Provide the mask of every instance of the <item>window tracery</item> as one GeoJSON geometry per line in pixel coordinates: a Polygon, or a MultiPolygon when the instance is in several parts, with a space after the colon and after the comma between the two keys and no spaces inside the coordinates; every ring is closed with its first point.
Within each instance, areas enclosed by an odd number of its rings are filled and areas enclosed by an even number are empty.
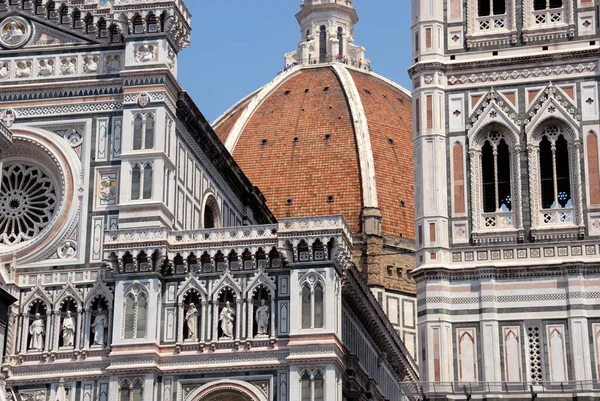
{"type": "Polygon", "coordinates": [[[535,129],[529,138],[529,167],[531,214],[532,226],[534,238],[547,238],[538,230],[559,228],[570,229],[583,225],[582,211],[581,176],[579,171],[580,143],[573,128],[558,119],[553,118],[535,129]]]}
{"type": "Polygon", "coordinates": [[[147,335],[148,294],[138,285],[134,285],[126,294],[124,305],[123,339],[144,339],[147,335]]]}
{"type": "Polygon", "coordinates": [[[515,231],[522,230],[521,211],[518,201],[520,194],[519,168],[520,164],[520,149],[516,135],[497,125],[485,127],[475,136],[470,153],[471,206],[473,211],[472,215],[474,236],[476,237],[480,234],[506,234],[515,235],[515,231]]]}
{"type": "Polygon", "coordinates": [[[301,283],[301,328],[305,329],[324,328],[324,295],[325,285],[322,280],[318,278],[315,273],[307,275],[309,276],[301,283]]]}
{"type": "Polygon", "coordinates": [[[120,382],[119,389],[119,401],[143,401],[143,395],[144,387],[142,379],[128,380],[130,379],[125,379],[120,382]]]}
{"type": "Polygon", "coordinates": [[[301,401],[324,401],[324,374],[319,368],[318,370],[312,371],[306,370],[302,372],[301,377],[301,401]]]}
{"type": "Polygon", "coordinates": [[[155,121],[155,116],[151,113],[146,114],[139,114],[135,115],[133,123],[133,150],[154,149],[155,121]]]}
{"type": "Polygon", "coordinates": [[[58,206],[59,200],[56,187],[53,181],[41,168],[24,164],[5,165],[2,175],[2,181],[0,189],[0,245],[12,245],[33,239],[45,229],[51,222],[58,206]]]}
{"type": "Polygon", "coordinates": [[[152,199],[152,177],[153,173],[152,168],[152,164],[148,162],[149,163],[137,163],[133,165],[131,172],[131,200],[152,199]]]}

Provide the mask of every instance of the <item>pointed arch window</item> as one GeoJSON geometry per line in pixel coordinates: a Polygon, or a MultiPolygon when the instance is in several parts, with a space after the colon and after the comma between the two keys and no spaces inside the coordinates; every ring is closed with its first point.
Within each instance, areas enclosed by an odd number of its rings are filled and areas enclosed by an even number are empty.
{"type": "Polygon", "coordinates": [[[66,6],[62,6],[59,13],[60,17],[60,24],[69,24],[69,11],[67,7],[66,6]]]}
{"type": "Polygon", "coordinates": [[[123,330],[123,339],[143,339],[147,337],[148,307],[148,299],[145,293],[139,290],[136,292],[132,291],[126,296],[124,306],[124,312],[125,318],[123,330]]]}
{"type": "Polygon", "coordinates": [[[570,158],[569,145],[562,132],[558,126],[550,126],[545,130],[540,142],[539,147],[540,189],[541,193],[542,221],[543,224],[558,224],[573,223],[573,209],[572,192],[570,175],[570,158]]]}
{"type": "Polygon", "coordinates": [[[142,379],[137,379],[131,382],[128,378],[124,380],[119,383],[119,401],[143,401],[143,397],[144,385],[142,379]]]}
{"type": "Polygon", "coordinates": [[[317,370],[312,372],[307,370],[302,373],[301,378],[301,401],[324,401],[324,376],[322,370],[317,370]]]}
{"type": "Polygon", "coordinates": [[[131,172],[131,200],[152,199],[153,176],[152,163],[137,163],[133,165],[131,172]]]}
{"type": "Polygon", "coordinates": [[[133,150],[152,149],[154,148],[155,124],[155,116],[151,113],[146,114],[136,114],[133,121],[133,150]]]}
{"type": "Polygon", "coordinates": [[[302,329],[324,328],[324,284],[313,275],[311,275],[307,281],[301,286],[301,325],[302,329]]]}
{"type": "Polygon", "coordinates": [[[487,136],[482,146],[480,166],[481,170],[482,213],[482,227],[485,229],[498,229],[513,228],[513,224],[512,185],[511,181],[512,171],[511,160],[509,148],[503,135],[495,131],[491,131],[487,136]]]}

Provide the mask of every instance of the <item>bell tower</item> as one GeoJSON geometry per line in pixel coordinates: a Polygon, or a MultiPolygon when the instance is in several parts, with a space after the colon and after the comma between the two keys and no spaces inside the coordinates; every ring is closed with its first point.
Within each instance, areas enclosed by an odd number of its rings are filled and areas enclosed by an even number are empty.
{"type": "Polygon", "coordinates": [[[286,54],[286,65],[301,64],[313,64],[326,63],[334,61],[346,61],[350,64],[363,65],[369,61],[364,59],[365,48],[354,45],[354,25],[359,21],[357,13],[352,4],[353,0],[302,0],[301,11],[295,16],[301,28],[301,38],[297,52],[286,54]]]}

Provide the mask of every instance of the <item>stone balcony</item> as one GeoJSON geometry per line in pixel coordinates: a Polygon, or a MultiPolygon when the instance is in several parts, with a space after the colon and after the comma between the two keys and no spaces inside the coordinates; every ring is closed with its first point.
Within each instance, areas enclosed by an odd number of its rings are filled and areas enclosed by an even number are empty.
{"type": "Polygon", "coordinates": [[[153,271],[164,268],[165,262],[173,268],[175,274],[185,274],[191,264],[201,266],[203,272],[213,272],[221,270],[226,265],[244,269],[248,266],[253,269],[261,265],[279,267],[280,263],[270,263],[274,259],[282,259],[289,262],[306,262],[330,260],[349,257],[352,250],[352,238],[350,229],[341,215],[283,219],[277,224],[220,228],[189,231],[170,230],[169,228],[138,228],[106,231],[104,237],[104,251],[105,263],[116,273],[128,273],[142,271],[153,271]]]}
{"type": "Polygon", "coordinates": [[[183,0],[114,0],[113,6],[115,9],[122,8],[131,8],[138,5],[151,6],[154,2],[158,6],[163,6],[166,4],[173,4],[179,12],[184,20],[190,25],[191,23],[191,14],[185,4],[183,0]]]}

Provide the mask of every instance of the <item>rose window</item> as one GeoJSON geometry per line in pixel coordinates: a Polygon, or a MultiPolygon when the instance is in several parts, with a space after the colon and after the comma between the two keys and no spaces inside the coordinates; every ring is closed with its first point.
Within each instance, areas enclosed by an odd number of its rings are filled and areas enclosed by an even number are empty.
{"type": "Polygon", "coordinates": [[[0,245],[14,245],[34,238],[39,234],[50,224],[58,206],[58,198],[53,181],[38,167],[21,164],[5,166],[2,176],[2,182],[0,190],[0,245]]]}

